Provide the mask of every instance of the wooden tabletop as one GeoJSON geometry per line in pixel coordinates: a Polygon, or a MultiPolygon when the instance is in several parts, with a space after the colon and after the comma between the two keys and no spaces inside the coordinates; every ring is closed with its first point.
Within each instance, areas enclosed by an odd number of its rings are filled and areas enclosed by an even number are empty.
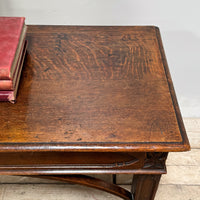
{"type": "Polygon", "coordinates": [[[181,117],[165,57],[158,28],[153,26],[145,27],[140,26],[132,27],[103,27],[71,26],[28,26],[28,32],[27,36],[28,44],[27,54],[23,70],[16,104],[0,102],[0,151],[125,151],[180,151],[189,150],[189,144],[181,117]]]}

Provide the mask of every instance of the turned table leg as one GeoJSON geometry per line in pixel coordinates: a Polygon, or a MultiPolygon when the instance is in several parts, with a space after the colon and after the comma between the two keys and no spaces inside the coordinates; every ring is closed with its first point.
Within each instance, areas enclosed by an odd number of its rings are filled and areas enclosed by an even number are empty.
{"type": "Polygon", "coordinates": [[[161,176],[162,175],[134,175],[133,178],[132,188],[132,192],[134,197],[134,200],[153,200],[155,196],[158,186],[161,176]]]}

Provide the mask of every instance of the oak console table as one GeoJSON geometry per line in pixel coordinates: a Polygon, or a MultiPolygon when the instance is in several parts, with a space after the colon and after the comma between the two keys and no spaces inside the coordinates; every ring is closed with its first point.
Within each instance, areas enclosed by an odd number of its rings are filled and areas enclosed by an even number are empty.
{"type": "Polygon", "coordinates": [[[28,48],[23,70],[16,104],[0,102],[0,174],[33,176],[81,184],[106,191],[128,200],[153,200],[162,174],[166,172],[165,162],[168,152],[181,151],[186,151],[190,148],[170,76],[158,28],[153,26],[117,27],[58,26],[28,26],[28,48]],[[101,180],[90,177],[89,174],[123,174],[133,174],[132,192],[128,191],[115,184],[108,183],[101,180]]]}

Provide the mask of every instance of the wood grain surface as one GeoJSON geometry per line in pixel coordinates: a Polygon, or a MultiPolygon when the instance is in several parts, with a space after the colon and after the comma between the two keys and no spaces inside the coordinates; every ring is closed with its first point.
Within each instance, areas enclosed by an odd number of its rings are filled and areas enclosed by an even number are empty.
{"type": "Polygon", "coordinates": [[[182,151],[190,149],[168,70],[158,29],[154,27],[113,27],[45,26],[28,26],[27,40],[29,44],[16,104],[13,105],[5,102],[0,104],[1,115],[0,120],[0,151],[6,151],[65,151],[163,151],[182,151]]]}

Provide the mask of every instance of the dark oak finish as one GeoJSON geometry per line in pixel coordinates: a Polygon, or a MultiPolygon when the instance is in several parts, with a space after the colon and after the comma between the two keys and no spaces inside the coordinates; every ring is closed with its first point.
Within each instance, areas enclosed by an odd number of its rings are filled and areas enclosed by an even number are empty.
{"type": "MultiPolygon", "coordinates": [[[[58,26],[28,26],[27,40],[29,44],[23,70],[16,105],[5,102],[0,102],[0,174],[21,175],[49,175],[43,177],[88,185],[107,191],[127,199],[131,199],[133,195],[114,185],[101,182],[78,174],[105,173],[113,174],[128,173],[135,174],[133,181],[135,199],[146,200],[153,200],[161,174],[166,173],[165,163],[168,152],[189,150],[190,148],[173,87],[158,28],[153,26],[118,27],[58,26]]],[[[114,174],[113,182],[117,182],[114,174]]]]}
{"type": "Polygon", "coordinates": [[[30,150],[49,150],[92,151],[96,150],[101,151],[173,151],[188,150],[189,147],[184,128],[180,118],[177,105],[171,85],[171,79],[168,75],[168,69],[165,62],[158,31],[156,27],[67,27],[45,26],[29,26],[27,39],[29,43],[28,51],[16,104],[1,103],[1,128],[0,151],[17,150],[21,151],[30,150]]]}
{"type": "Polygon", "coordinates": [[[133,180],[132,188],[132,192],[134,197],[134,200],[153,200],[155,196],[158,186],[161,176],[162,175],[134,175],[133,180]]]}

